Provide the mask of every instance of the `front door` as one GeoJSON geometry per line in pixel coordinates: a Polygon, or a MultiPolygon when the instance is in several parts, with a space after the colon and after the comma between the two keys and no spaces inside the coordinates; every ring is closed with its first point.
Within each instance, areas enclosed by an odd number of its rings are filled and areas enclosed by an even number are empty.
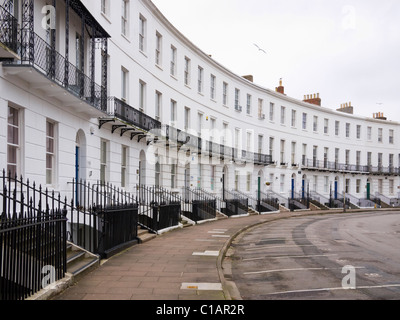
{"type": "Polygon", "coordinates": [[[334,187],[334,199],[337,200],[338,198],[338,182],[336,179],[334,187]]]}

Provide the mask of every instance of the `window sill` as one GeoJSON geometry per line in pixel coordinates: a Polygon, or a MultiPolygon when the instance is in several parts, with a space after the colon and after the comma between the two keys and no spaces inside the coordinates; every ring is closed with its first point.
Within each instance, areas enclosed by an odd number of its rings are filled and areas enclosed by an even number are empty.
{"type": "Polygon", "coordinates": [[[110,24],[112,24],[111,19],[103,12],[101,12],[102,17],[110,24]]]}

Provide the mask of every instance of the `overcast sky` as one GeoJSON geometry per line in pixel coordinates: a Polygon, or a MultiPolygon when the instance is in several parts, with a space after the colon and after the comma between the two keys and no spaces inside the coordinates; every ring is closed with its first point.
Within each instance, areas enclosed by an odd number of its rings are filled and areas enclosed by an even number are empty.
{"type": "Polygon", "coordinates": [[[287,96],[302,100],[305,94],[320,93],[323,106],[332,109],[338,109],[342,103],[351,102],[355,109],[355,114],[370,117],[375,112],[382,112],[391,120],[400,122],[400,0],[337,0],[333,1],[325,0],[152,0],[168,20],[183,34],[198,47],[228,69],[241,76],[250,74],[254,76],[254,82],[263,87],[274,89],[282,77],[287,96]],[[264,49],[267,55],[258,50],[254,44],[264,49]]]}

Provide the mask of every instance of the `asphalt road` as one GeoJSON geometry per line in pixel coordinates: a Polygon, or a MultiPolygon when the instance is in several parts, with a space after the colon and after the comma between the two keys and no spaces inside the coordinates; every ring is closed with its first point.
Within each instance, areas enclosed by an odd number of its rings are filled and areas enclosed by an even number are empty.
{"type": "Polygon", "coordinates": [[[356,299],[365,300],[391,299],[400,300],[400,212],[363,213],[302,217],[272,222],[253,229],[241,235],[232,243],[233,255],[231,255],[232,279],[244,300],[326,300],[356,299]]]}

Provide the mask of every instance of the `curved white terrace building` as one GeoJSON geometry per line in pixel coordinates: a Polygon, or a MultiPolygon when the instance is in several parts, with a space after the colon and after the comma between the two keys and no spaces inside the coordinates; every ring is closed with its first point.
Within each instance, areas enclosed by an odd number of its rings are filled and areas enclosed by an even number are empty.
{"type": "Polygon", "coordinates": [[[177,192],[184,188],[201,188],[222,198],[223,191],[236,190],[254,197],[260,191],[272,194],[277,198],[302,198],[309,191],[316,202],[326,203],[330,199],[339,200],[343,193],[357,206],[371,206],[371,200],[357,203],[358,199],[372,199],[378,196],[386,203],[394,204],[398,196],[400,157],[400,123],[386,120],[380,113],[368,118],[355,115],[349,102],[340,107],[324,106],[318,94],[307,94],[303,99],[285,96],[282,81],[274,91],[253,83],[252,77],[237,75],[202,51],[180,33],[149,0],[68,0],[58,1],[5,0],[1,8],[0,23],[7,26],[0,33],[0,167],[36,181],[60,192],[70,191],[69,183],[73,179],[109,182],[130,192],[137,185],[159,185],[177,192]]]}

